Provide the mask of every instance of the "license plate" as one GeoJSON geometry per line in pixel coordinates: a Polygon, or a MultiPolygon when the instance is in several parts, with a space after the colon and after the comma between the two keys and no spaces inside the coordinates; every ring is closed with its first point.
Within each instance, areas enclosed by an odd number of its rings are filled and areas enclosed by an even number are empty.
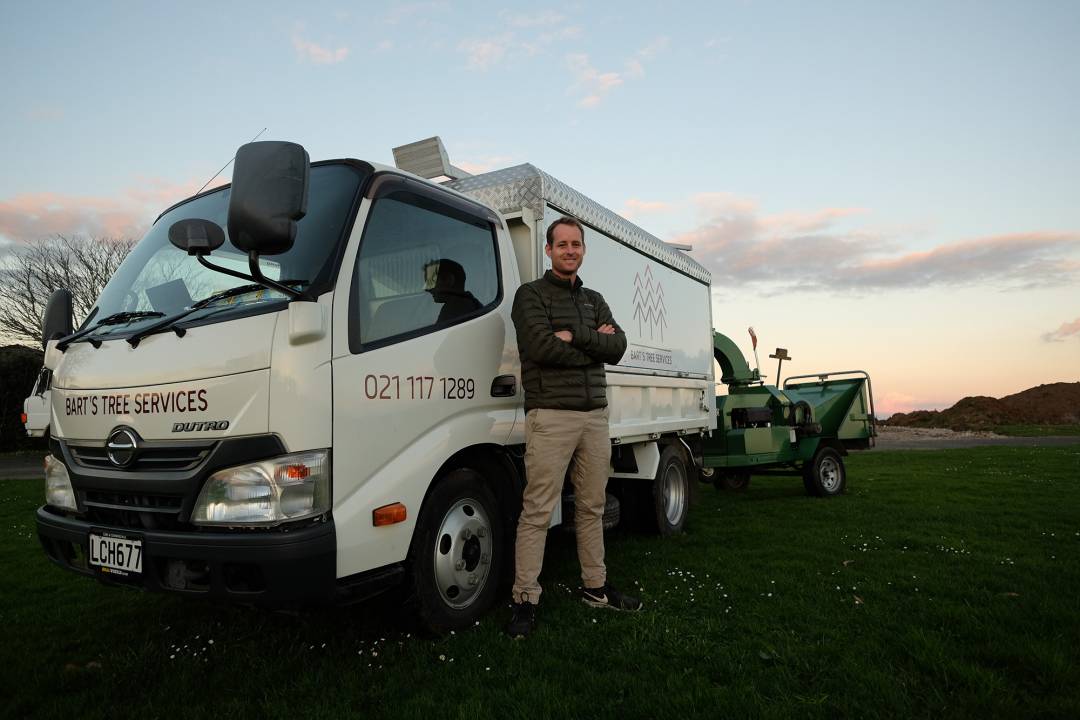
{"type": "Polygon", "coordinates": [[[89,538],[89,561],[91,565],[100,568],[102,572],[124,576],[131,574],[141,574],[142,562],[142,540],[107,533],[101,534],[90,533],[89,538]]]}

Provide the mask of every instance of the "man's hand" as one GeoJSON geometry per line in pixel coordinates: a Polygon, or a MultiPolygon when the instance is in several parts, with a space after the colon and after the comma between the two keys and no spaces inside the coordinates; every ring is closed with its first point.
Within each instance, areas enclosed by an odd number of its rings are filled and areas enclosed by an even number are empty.
{"type": "Polygon", "coordinates": [[[597,332],[604,334],[611,335],[615,334],[615,329],[613,325],[606,323],[597,328],[597,332]]]}
{"type": "Polygon", "coordinates": [[[570,343],[573,339],[573,335],[571,331],[567,330],[562,330],[554,332],[555,337],[565,342],[570,343]]]}

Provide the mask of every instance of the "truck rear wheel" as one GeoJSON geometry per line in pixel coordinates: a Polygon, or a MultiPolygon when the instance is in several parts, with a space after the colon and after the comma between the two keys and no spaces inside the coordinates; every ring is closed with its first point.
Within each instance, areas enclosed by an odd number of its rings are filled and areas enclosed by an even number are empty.
{"type": "Polygon", "coordinates": [[[834,448],[822,447],[816,453],[813,458],[803,469],[804,486],[808,494],[819,497],[830,497],[842,494],[846,487],[846,472],[841,455],[834,448]]]}
{"type": "Polygon", "coordinates": [[[668,445],[662,450],[656,478],[653,483],[652,493],[655,524],[660,535],[665,536],[682,533],[689,512],[691,497],[691,491],[688,469],[682,452],[675,445],[668,445]]]}
{"type": "Polygon", "coordinates": [[[440,481],[429,496],[419,516],[410,554],[410,568],[420,618],[430,631],[441,633],[471,625],[493,605],[504,561],[503,520],[496,499],[480,475],[473,471],[462,469],[451,472],[440,481]]]}

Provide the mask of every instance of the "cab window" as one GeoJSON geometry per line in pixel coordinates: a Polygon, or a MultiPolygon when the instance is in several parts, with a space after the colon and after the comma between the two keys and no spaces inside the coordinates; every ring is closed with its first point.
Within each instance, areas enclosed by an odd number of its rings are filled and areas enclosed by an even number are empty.
{"type": "Polygon", "coordinates": [[[350,348],[354,353],[439,330],[482,314],[496,305],[500,294],[496,237],[491,220],[410,190],[398,189],[377,197],[369,214],[354,271],[350,319],[350,348]]]}

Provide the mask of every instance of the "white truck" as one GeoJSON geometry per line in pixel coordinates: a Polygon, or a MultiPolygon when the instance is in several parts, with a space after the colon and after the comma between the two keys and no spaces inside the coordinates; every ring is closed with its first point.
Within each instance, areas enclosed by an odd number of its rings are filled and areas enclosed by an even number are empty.
{"type": "Polygon", "coordinates": [[[163,213],[110,280],[82,328],[72,333],[70,296],[57,290],[42,321],[51,396],[50,453],[46,462],[46,504],[37,511],[38,536],[49,558],[64,568],[114,584],[284,608],[360,599],[406,581],[421,618],[435,630],[469,625],[495,601],[512,562],[513,534],[523,486],[524,399],[511,305],[517,287],[545,272],[544,233],[551,220],[568,213],[586,225],[585,283],[603,294],[628,337],[628,350],[619,365],[607,367],[613,457],[609,489],[648,514],[662,534],[678,532],[686,519],[702,434],[716,428],[709,274],[700,264],[530,164],[470,177],[450,165],[438,137],[394,149],[397,168],[350,159],[310,163],[302,146],[280,142],[249,143],[237,152],[232,183],[181,202],[163,213]]]}
{"type": "Polygon", "coordinates": [[[50,391],[48,390],[50,382],[50,371],[43,367],[39,373],[30,394],[24,401],[21,419],[28,436],[34,438],[44,437],[47,433],[51,408],[50,391]]]}

